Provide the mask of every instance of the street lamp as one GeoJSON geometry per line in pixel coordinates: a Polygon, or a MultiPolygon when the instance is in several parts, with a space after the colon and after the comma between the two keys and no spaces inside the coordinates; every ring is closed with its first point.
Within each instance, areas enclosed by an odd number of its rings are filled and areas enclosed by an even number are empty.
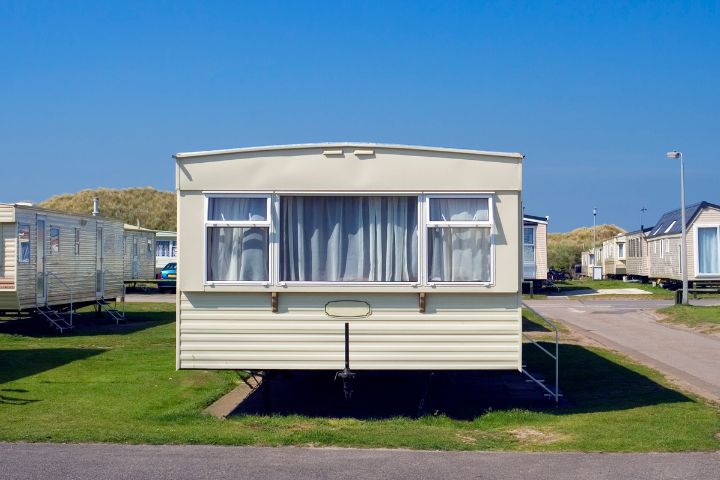
{"type": "Polygon", "coordinates": [[[682,304],[688,304],[688,285],[687,262],[686,233],[685,195],[685,185],[684,162],[682,153],[677,151],[666,152],[666,157],[669,159],[680,159],[680,184],[681,206],[681,224],[682,229],[681,244],[681,263],[682,281],[683,285],[682,290],[682,304]]]}
{"type": "Polygon", "coordinates": [[[597,209],[595,206],[593,209],[593,261],[591,279],[595,279],[595,266],[597,265],[597,261],[596,238],[596,221],[597,209]]]}

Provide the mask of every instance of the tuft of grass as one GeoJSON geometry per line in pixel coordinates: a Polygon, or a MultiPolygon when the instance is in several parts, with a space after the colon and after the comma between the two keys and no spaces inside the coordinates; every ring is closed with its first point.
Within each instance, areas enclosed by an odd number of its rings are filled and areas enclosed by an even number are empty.
{"type": "MultiPolygon", "coordinates": [[[[223,421],[201,414],[204,408],[239,383],[239,374],[231,371],[175,370],[175,345],[174,304],[128,304],[129,324],[118,327],[93,318],[89,312],[80,316],[77,333],[64,336],[47,334],[41,324],[23,320],[0,322],[0,441],[98,442],[167,444],[300,445],[458,450],[605,451],[663,451],[718,450],[720,443],[715,436],[720,429],[720,415],[717,408],[672,388],[659,373],[606,350],[562,343],[560,385],[566,400],[558,409],[548,402],[533,407],[508,405],[501,408],[479,408],[488,392],[463,390],[457,395],[460,400],[472,394],[474,414],[458,417],[449,407],[421,417],[399,416],[352,417],[338,412],[337,417],[320,417],[303,414],[242,414],[223,421]]],[[[524,345],[523,361],[550,380],[553,364],[532,345],[524,345]]],[[[538,321],[525,312],[528,323],[538,321]]]]}

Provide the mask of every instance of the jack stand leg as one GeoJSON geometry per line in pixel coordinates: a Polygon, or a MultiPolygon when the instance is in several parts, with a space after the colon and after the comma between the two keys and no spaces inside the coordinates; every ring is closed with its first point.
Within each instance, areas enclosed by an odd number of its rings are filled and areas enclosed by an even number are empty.
{"type": "Polygon", "coordinates": [[[339,378],[343,380],[343,388],[345,399],[348,400],[351,398],[353,392],[352,387],[352,380],[355,378],[356,374],[350,370],[349,359],[349,323],[345,323],[345,367],[343,371],[335,373],[335,381],[339,378]]]}

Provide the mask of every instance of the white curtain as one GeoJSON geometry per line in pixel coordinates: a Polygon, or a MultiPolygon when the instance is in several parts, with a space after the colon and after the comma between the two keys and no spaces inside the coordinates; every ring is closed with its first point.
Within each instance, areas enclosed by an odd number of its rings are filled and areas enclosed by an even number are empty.
{"type": "Polygon", "coordinates": [[[487,227],[433,227],[428,229],[428,246],[429,266],[428,279],[432,282],[441,282],[445,281],[458,282],[485,282],[490,281],[491,229],[487,227]]]}
{"type": "Polygon", "coordinates": [[[399,282],[417,281],[418,252],[417,247],[417,197],[329,197],[287,196],[281,198],[280,253],[281,281],[313,281],[356,282],[360,281],[399,282]]]}
{"type": "Polygon", "coordinates": [[[207,280],[212,281],[265,281],[269,280],[268,269],[268,228],[212,227],[207,227],[207,280]]]}
{"type": "Polygon", "coordinates": [[[489,220],[489,203],[487,198],[432,198],[430,201],[430,221],[485,221],[489,220]]]}
{"type": "Polygon", "coordinates": [[[718,247],[718,231],[716,227],[710,228],[698,228],[698,260],[700,273],[720,273],[720,267],[718,247]]]}
{"type": "Polygon", "coordinates": [[[262,198],[215,197],[209,199],[208,208],[208,221],[262,221],[267,220],[267,198],[262,198]]]}

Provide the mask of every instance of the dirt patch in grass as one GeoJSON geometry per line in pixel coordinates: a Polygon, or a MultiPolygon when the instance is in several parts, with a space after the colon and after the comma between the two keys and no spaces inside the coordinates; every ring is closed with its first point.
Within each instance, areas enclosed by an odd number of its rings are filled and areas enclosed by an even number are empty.
{"type": "Polygon", "coordinates": [[[518,428],[509,431],[510,434],[517,440],[524,444],[541,445],[545,445],[554,443],[565,438],[562,435],[552,432],[543,431],[531,428],[518,428]]]}

